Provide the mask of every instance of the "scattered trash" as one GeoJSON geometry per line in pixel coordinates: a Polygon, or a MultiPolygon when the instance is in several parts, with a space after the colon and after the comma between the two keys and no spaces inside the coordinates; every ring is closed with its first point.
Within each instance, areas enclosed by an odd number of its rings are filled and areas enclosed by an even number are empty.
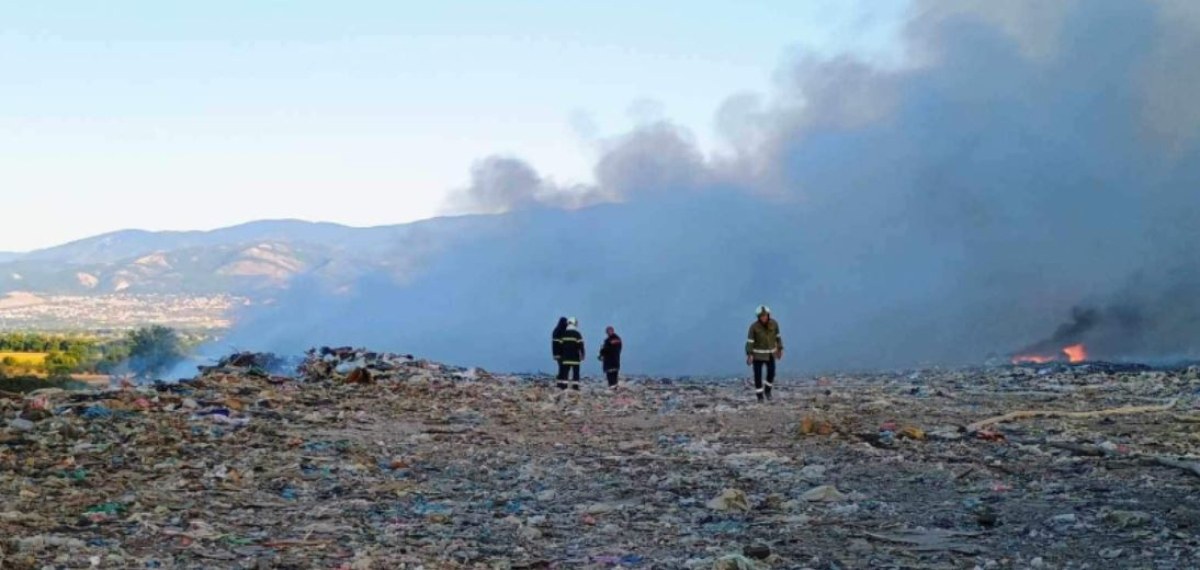
{"type": "Polygon", "coordinates": [[[995,430],[987,429],[983,429],[974,432],[976,438],[986,441],[999,442],[1005,441],[1005,436],[1001,433],[995,430]]]}
{"type": "Polygon", "coordinates": [[[725,489],[722,493],[708,502],[708,507],[717,511],[749,511],[751,507],[749,501],[746,495],[743,491],[736,489],[725,489]]]}
{"type": "Polygon", "coordinates": [[[716,560],[711,568],[714,570],[759,570],[760,566],[752,560],[744,556],[736,554],[730,554],[722,557],[716,560]]]}
{"type": "Polygon", "coordinates": [[[1112,409],[1089,411],[1030,410],[1017,411],[986,419],[970,424],[966,429],[970,432],[977,432],[991,425],[1007,422],[1011,422],[1031,418],[1092,418],[1168,411],[1175,407],[1178,399],[1173,399],[1162,405],[1138,406],[1128,406],[1112,409]]]}
{"type": "Polygon", "coordinates": [[[976,555],[986,552],[981,546],[959,540],[961,538],[979,537],[979,533],[933,529],[906,529],[885,533],[867,533],[868,537],[882,541],[899,544],[908,549],[921,552],[949,551],[963,554],[976,555]]]}
{"type": "Polygon", "coordinates": [[[639,566],[646,562],[645,557],[631,554],[621,556],[597,556],[592,558],[592,562],[613,566],[628,568],[639,566]]]}
{"type": "Polygon", "coordinates": [[[1123,529],[1144,527],[1148,525],[1152,522],[1153,518],[1149,513],[1136,511],[1113,510],[1104,514],[1103,519],[1106,522],[1123,529]]]}
{"type": "Polygon", "coordinates": [[[828,421],[806,416],[801,421],[797,429],[797,433],[802,436],[815,435],[827,436],[833,434],[836,430],[832,423],[828,421]]]}
{"type": "Polygon", "coordinates": [[[993,528],[999,525],[999,516],[995,508],[990,505],[980,505],[974,509],[976,517],[976,521],[982,528],[993,528]]]}
{"type": "Polygon", "coordinates": [[[1089,364],[827,375],[823,381],[781,378],[775,405],[747,404],[754,394],[737,382],[703,378],[665,380],[633,378],[616,394],[590,390],[564,399],[544,375],[503,375],[358,348],[319,348],[296,358],[241,352],[204,367],[194,379],[97,390],[0,393],[0,563],[5,568],[399,568],[580,569],[617,568],[753,569],[802,568],[1200,567],[1193,541],[1200,517],[1191,507],[1200,481],[1200,452],[1194,428],[1200,415],[1200,374],[1089,364]],[[1012,416],[1012,410],[1038,410],[1035,415],[1012,416]]]}
{"type": "Polygon", "coordinates": [[[756,560],[767,560],[771,555],[772,551],[767,545],[753,545],[752,546],[748,546],[743,550],[743,554],[747,557],[756,560]]]}
{"type": "Polygon", "coordinates": [[[847,497],[835,487],[831,485],[823,485],[812,489],[804,493],[801,498],[806,501],[813,502],[837,502],[846,500],[847,497]]]}
{"type": "Polygon", "coordinates": [[[823,465],[807,465],[799,471],[798,475],[802,479],[809,482],[816,482],[824,479],[828,468],[823,465]]]}
{"type": "Polygon", "coordinates": [[[111,417],[114,413],[109,409],[102,405],[87,406],[83,411],[82,416],[87,419],[98,419],[111,417]]]}
{"type": "Polygon", "coordinates": [[[939,426],[926,435],[931,439],[942,441],[956,441],[963,438],[962,432],[956,426],[939,426]]]}
{"type": "Polygon", "coordinates": [[[1056,526],[1073,525],[1077,523],[1078,517],[1073,513],[1067,513],[1054,516],[1049,521],[1050,524],[1056,526]]]}

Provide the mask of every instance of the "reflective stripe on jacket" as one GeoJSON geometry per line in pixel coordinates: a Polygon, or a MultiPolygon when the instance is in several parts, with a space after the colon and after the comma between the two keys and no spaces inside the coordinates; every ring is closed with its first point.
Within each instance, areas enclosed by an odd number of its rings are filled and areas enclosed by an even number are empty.
{"type": "Polygon", "coordinates": [[[562,335],[560,339],[560,350],[559,354],[561,363],[567,365],[577,365],[582,363],[585,353],[583,337],[579,331],[569,327],[562,335]]]}
{"type": "Polygon", "coordinates": [[[757,320],[750,326],[746,343],[746,355],[753,356],[756,360],[769,361],[777,351],[783,350],[783,344],[778,323],[773,319],[769,319],[765,325],[757,320]]]}
{"type": "Polygon", "coordinates": [[[555,360],[559,360],[561,358],[562,340],[562,335],[566,330],[561,331],[555,330],[552,334],[552,355],[555,360]]]}

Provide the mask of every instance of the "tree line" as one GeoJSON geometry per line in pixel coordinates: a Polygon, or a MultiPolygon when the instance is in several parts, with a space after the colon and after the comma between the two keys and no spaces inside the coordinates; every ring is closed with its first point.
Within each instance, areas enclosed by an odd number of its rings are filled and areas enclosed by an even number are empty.
{"type": "Polygon", "coordinates": [[[92,337],[51,335],[40,333],[9,332],[11,333],[0,333],[0,352],[48,353],[53,352],[87,352],[98,343],[99,339],[92,337]]]}
{"type": "Polygon", "coordinates": [[[0,375],[45,374],[54,377],[68,376],[72,374],[131,374],[137,376],[151,376],[164,373],[184,359],[191,347],[198,339],[186,337],[172,328],[160,326],[150,326],[137,329],[115,338],[105,338],[76,335],[53,335],[41,333],[0,333],[0,353],[37,353],[47,355],[39,363],[15,354],[5,355],[0,361],[0,375]]]}

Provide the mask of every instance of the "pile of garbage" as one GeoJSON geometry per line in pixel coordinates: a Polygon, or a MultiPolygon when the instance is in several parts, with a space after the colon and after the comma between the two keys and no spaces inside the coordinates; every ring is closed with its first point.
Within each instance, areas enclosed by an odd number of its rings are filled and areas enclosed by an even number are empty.
{"type": "Polygon", "coordinates": [[[264,376],[274,375],[278,376],[287,375],[290,371],[295,369],[296,364],[290,360],[272,353],[252,352],[242,351],[223,357],[214,365],[204,365],[196,367],[201,375],[208,375],[225,373],[236,374],[246,374],[264,376]]]}
{"type": "Polygon", "coordinates": [[[473,379],[491,378],[490,374],[483,369],[454,367],[426,360],[418,360],[413,355],[371,351],[364,348],[342,347],[321,347],[308,349],[300,359],[282,357],[273,353],[253,352],[239,352],[223,357],[214,365],[197,367],[202,378],[220,375],[247,375],[273,378],[277,381],[292,380],[311,382],[333,381],[360,384],[370,384],[375,382],[402,381],[434,374],[452,376],[459,379],[473,379]]]}
{"type": "Polygon", "coordinates": [[[378,377],[394,377],[420,364],[416,362],[413,356],[371,352],[364,349],[356,349],[348,347],[336,348],[323,347],[319,349],[310,349],[307,353],[304,361],[297,370],[304,379],[317,380],[337,378],[354,383],[370,383],[378,377]]]}
{"type": "Polygon", "coordinates": [[[1200,458],[1200,370],[1109,371],[1008,367],[781,379],[773,402],[759,405],[743,380],[636,382],[611,392],[597,379],[580,394],[560,392],[549,383],[358,349],[314,349],[296,366],[256,354],[233,355],[188,381],[90,391],[44,390],[0,398],[0,568],[229,568],[446,569],[657,568],[707,570],[875,568],[1200,568],[1200,458]]]}
{"type": "Polygon", "coordinates": [[[374,382],[405,381],[416,379],[429,379],[433,374],[462,380],[475,380],[492,378],[491,374],[480,368],[465,368],[451,366],[426,360],[419,360],[412,355],[370,351],[363,348],[342,347],[338,348],[322,347],[308,350],[303,361],[297,366],[297,374],[306,381],[337,381],[358,384],[369,384],[374,382]]]}

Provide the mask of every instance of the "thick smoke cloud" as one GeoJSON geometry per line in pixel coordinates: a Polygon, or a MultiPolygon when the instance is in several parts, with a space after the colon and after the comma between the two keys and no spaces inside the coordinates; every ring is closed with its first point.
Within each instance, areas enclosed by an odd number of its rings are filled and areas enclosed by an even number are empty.
{"type": "Polygon", "coordinates": [[[467,188],[454,192],[449,201],[448,210],[453,213],[499,214],[541,206],[575,209],[600,203],[609,199],[598,188],[586,185],[560,186],[540,176],[535,169],[523,160],[510,157],[492,156],[477,162],[471,169],[471,183],[467,188]]]}
{"type": "Polygon", "coordinates": [[[717,123],[731,150],[705,157],[682,129],[663,123],[646,125],[616,141],[596,166],[597,189],[560,191],[520,161],[489,160],[479,164],[459,207],[467,211],[511,212],[500,221],[464,228],[456,243],[405,284],[374,278],[359,284],[352,302],[332,302],[297,287],[270,317],[249,318],[239,334],[291,349],[304,344],[357,342],[503,369],[548,368],[547,335],[558,315],[579,315],[594,345],[604,324],[614,324],[624,333],[631,372],[690,373],[737,371],[743,333],[757,304],[772,304],[783,325],[791,370],[975,363],[1052,337],[1077,307],[1092,307],[1098,317],[1079,333],[1099,359],[1200,357],[1199,191],[1196,55],[1200,55],[1200,16],[1188,1],[990,2],[918,3],[907,32],[908,66],[884,69],[848,58],[789,61],[778,92],[765,97],[738,95],[717,111],[717,123]],[[563,210],[581,195],[612,204],[563,210]]]}

